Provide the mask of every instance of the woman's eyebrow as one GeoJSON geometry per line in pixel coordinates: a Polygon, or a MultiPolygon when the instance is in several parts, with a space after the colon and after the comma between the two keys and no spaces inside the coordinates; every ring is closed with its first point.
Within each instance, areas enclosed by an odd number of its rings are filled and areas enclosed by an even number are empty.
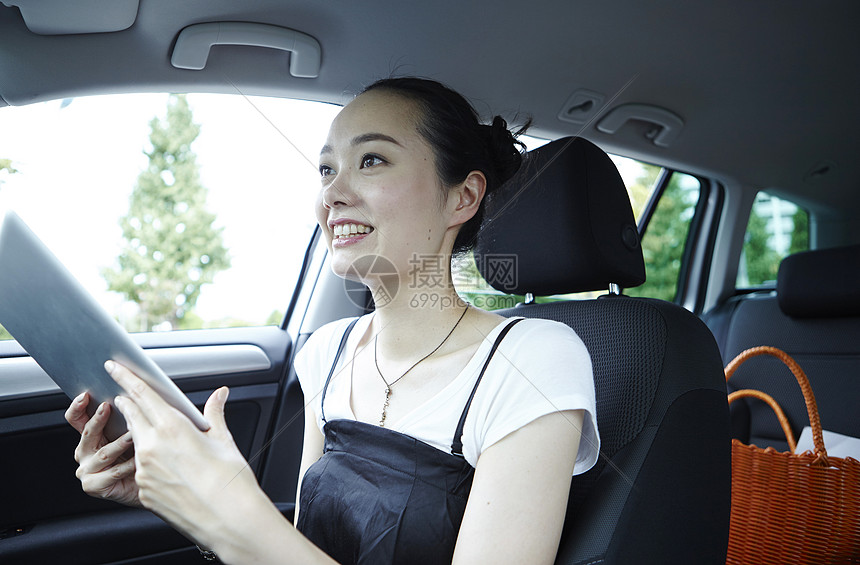
{"type": "MultiPolygon", "coordinates": [[[[384,141],[392,143],[398,146],[402,147],[402,144],[395,139],[387,135],[380,133],[367,133],[356,136],[350,142],[352,146],[353,146],[372,141],[384,141]]],[[[333,147],[327,144],[322,147],[320,154],[322,155],[333,152],[333,147]]]]}
{"type": "Polygon", "coordinates": [[[402,147],[402,145],[395,139],[387,135],[380,133],[367,133],[355,137],[350,141],[353,146],[363,143],[373,141],[384,141],[389,142],[402,147]]]}

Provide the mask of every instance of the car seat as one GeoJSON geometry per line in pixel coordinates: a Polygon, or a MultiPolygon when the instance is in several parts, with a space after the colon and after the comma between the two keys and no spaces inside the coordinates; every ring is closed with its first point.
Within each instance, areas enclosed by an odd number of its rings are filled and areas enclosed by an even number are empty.
{"type": "MultiPolygon", "coordinates": [[[[856,403],[860,395],[860,305],[860,245],[802,252],[785,258],[779,266],[776,292],[754,293],[734,297],[708,313],[704,318],[715,334],[726,363],[747,348],[762,345],[774,346],[788,352],[803,369],[812,385],[824,429],[853,437],[860,437],[860,419],[856,415],[856,403]]],[[[778,360],[763,356],[746,361],[729,381],[729,389],[754,388],[769,393],[783,408],[796,439],[809,421],[805,404],[796,382],[778,360]]],[[[731,404],[732,435],[744,442],[783,451],[789,449],[784,434],[772,410],[763,402],[740,401],[731,404]]]]}
{"type": "MultiPolygon", "coordinates": [[[[504,315],[546,318],[567,323],[582,338],[592,358],[597,399],[597,420],[602,444],[601,455],[594,469],[573,478],[557,564],[725,563],[730,511],[730,440],[726,391],[719,352],[711,332],[695,315],[672,303],[611,293],[594,299],[522,304],[499,312],[504,315]]],[[[562,138],[532,151],[517,177],[488,199],[484,225],[479,233],[475,255],[480,272],[495,289],[508,293],[541,296],[635,286],[644,282],[644,263],[628,195],[617,169],[606,153],[583,138],[562,138]]]]}

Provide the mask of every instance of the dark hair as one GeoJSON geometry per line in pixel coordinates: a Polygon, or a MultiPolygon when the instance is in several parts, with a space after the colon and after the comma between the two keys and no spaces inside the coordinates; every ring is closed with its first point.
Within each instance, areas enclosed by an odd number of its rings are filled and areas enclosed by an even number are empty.
{"type": "Polygon", "coordinates": [[[446,188],[462,182],[471,171],[479,170],[485,175],[487,182],[485,196],[474,216],[460,227],[452,252],[457,255],[473,249],[477,234],[483,221],[486,198],[512,177],[519,169],[525,156],[525,145],[515,138],[526,131],[530,124],[530,120],[514,133],[510,131],[505,120],[499,116],[494,117],[491,124],[482,124],[475,109],[462,95],[436,81],[413,77],[400,77],[380,80],[365,88],[363,92],[382,89],[394,92],[416,102],[420,108],[421,114],[418,125],[418,132],[429,144],[434,152],[438,177],[446,188]]]}

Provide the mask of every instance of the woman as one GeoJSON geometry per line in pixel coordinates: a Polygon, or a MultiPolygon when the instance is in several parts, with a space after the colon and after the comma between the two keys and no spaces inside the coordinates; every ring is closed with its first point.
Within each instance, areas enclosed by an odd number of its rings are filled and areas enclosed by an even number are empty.
{"type": "Polygon", "coordinates": [[[73,401],[66,418],[83,434],[76,453],[83,489],[92,495],[149,508],[227,563],[330,563],[334,560],[365,563],[553,563],[565,515],[570,476],[591,468],[599,451],[590,360],[579,338],[566,325],[540,320],[508,319],[470,307],[459,299],[451,282],[450,255],[469,248],[482,221],[484,197],[514,175],[522,160],[516,142],[501,117],[484,126],[464,98],[434,81],[407,78],[378,81],[345,107],[333,123],[320,158],[322,186],[315,210],[337,275],[359,279],[368,286],[378,307],[371,315],[329,324],[315,332],[296,358],[296,370],[308,403],[295,528],[284,520],[262,492],[231,439],[222,416],[228,390],[216,390],[203,410],[213,429],[202,433],[125,368],[108,361],[106,369],[129,394],[114,403],[129,422],[130,433],[106,445],[101,432],[111,407],[105,403],[88,421],[85,394],[73,401]],[[121,455],[134,443],[134,458],[123,461],[121,455]]]}

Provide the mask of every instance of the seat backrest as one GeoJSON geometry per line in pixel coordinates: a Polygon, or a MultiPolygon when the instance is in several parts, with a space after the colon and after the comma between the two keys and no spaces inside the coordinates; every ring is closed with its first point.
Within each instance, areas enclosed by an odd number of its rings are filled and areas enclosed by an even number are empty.
{"type": "MultiPolygon", "coordinates": [[[[809,251],[787,257],[780,265],[776,292],[735,297],[707,314],[704,318],[715,334],[725,363],[747,348],[762,345],[770,345],[786,351],[797,361],[809,378],[818,405],[823,428],[852,437],[860,437],[860,419],[856,415],[856,401],[860,396],[860,260],[860,245],[846,247],[809,251]]],[[[751,359],[742,365],[729,382],[729,389],[750,388],[762,390],[773,396],[784,410],[796,438],[809,422],[804,400],[794,379],[778,360],[763,356],[751,359]]],[[[733,402],[731,414],[733,435],[746,443],[786,450],[788,446],[783,432],[771,409],[763,403],[752,401],[733,402]]]]}
{"type": "MultiPolygon", "coordinates": [[[[725,385],[719,351],[707,327],[689,312],[673,304],[657,300],[608,295],[597,299],[522,305],[499,313],[551,319],[569,324],[583,340],[592,358],[597,398],[597,417],[602,446],[598,465],[574,479],[557,564],[692,563],[725,563],[730,509],[730,446],[725,385]]],[[[479,234],[475,260],[488,283],[509,293],[545,295],[605,289],[611,284],[632,287],[644,281],[644,265],[629,199],[616,167],[603,151],[582,138],[563,138],[532,151],[522,172],[487,203],[487,221],[479,234]],[[500,257],[515,260],[515,274],[494,267],[500,257]]]]}

